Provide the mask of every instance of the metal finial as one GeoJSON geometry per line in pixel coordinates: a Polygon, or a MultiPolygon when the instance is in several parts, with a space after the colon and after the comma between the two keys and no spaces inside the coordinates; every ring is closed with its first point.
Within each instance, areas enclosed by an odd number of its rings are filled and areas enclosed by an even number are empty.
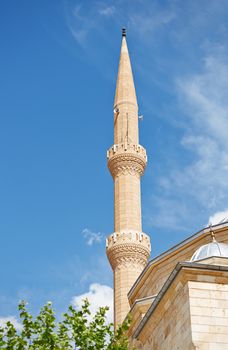
{"type": "Polygon", "coordinates": [[[124,26],[122,29],[122,37],[126,37],[126,28],[124,26]]]}
{"type": "Polygon", "coordinates": [[[212,242],[216,242],[214,231],[212,229],[212,224],[211,222],[209,226],[210,228],[210,233],[212,240],[212,242]]]}

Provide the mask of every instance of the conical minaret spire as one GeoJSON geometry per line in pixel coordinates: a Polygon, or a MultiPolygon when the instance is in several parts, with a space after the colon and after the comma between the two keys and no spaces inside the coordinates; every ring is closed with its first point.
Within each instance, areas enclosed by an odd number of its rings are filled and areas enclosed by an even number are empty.
{"type": "Polygon", "coordinates": [[[115,97],[114,106],[114,110],[119,111],[116,115],[114,127],[114,143],[118,144],[127,140],[133,143],[138,144],[138,107],[134,83],[130,59],[126,39],[125,31],[122,37],[122,41],[120,57],[115,97]]]}
{"type": "Polygon", "coordinates": [[[122,30],[122,40],[119,65],[114,104],[114,145],[107,151],[108,162],[108,166],[114,181],[114,233],[109,236],[107,240],[107,255],[114,273],[114,321],[115,327],[123,321],[127,314],[129,309],[127,294],[138,276],[146,264],[150,253],[150,240],[148,236],[142,232],[141,213],[141,200],[140,179],[144,172],[146,166],[147,160],[146,150],[139,144],[138,127],[138,107],[131,64],[126,39],[126,29],[122,30]]]}

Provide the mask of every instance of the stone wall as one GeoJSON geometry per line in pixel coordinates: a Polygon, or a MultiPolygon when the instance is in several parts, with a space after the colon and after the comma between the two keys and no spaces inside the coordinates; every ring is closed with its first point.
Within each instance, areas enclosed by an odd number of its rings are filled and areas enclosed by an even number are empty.
{"type": "Polygon", "coordinates": [[[228,350],[228,284],[199,282],[188,282],[189,288],[189,296],[191,320],[192,338],[193,343],[196,349],[205,350],[228,350]]]}
{"type": "Polygon", "coordinates": [[[216,265],[208,264],[208,259],[192,263],[187,262],[178,264],[172,274],[166,282],[148,310],[146,314],[132,335],[132,339],[138,342],[137,349],[148,350],[228,350],[228,273],[227,258],[214,258],[216,265]]]}
{"type": "Polygon", "coordinates": [[[184,286],[178,278],[164,296],[154,311],[150,319],[147,323],[145,328],[140,336],[141,346],[141,350],[193,350],[191,339],[191,330],[190,315],[189,300],[188,287],[187,282],[184,286]]]}

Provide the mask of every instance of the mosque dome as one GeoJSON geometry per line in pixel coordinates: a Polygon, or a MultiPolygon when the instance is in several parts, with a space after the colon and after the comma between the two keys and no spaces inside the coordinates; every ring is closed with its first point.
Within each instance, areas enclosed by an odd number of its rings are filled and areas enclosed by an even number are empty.
{"type": "Polygon", "coordinates": [[[211,257],[223,257],[228,258],[228,244],[218,242],[214,239],[213,238],[212,242],[202,246],[196,250],[196,251],[193,255],[190,261],[192,262],[205,259],[211,257]]]}

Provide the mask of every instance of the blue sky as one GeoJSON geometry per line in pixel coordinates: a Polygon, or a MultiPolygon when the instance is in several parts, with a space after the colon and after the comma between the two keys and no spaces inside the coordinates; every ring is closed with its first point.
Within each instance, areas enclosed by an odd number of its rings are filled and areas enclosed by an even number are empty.
{"type": "Polygon", "coordinates": [[[0,40],[1,44],[0,67],[1,82],[0,87],[0,223],[1,249],[0,320],[6,317],[14,317],[18,300],[22,298],[28,300],[34,313],[48,300],[52,300],[59,314],[72,300],[77,305],[85,293],[93,296],[94,305],[98,305],[105,297],[108,303],[111,299],[112,274],[106,259],[104,237],[113,231],[113,193],[112,180],[106,165],[106,150],[113,144],[113,103],[121,39],[121,26],[126,26],[128,43],[134,74],[140,114],[144,114],[144,120],[140,124],[140,142],[147,150],[149,163],[142,181],[143,230],[151,236],[153,257],[205,226],[211,220],[220,220],[228,216],[228,66],[227,62],[228,4],[227,0],[179,0],[83,1],[63,0],[49,1],[10,0],[0,2],[0,40]]]}

